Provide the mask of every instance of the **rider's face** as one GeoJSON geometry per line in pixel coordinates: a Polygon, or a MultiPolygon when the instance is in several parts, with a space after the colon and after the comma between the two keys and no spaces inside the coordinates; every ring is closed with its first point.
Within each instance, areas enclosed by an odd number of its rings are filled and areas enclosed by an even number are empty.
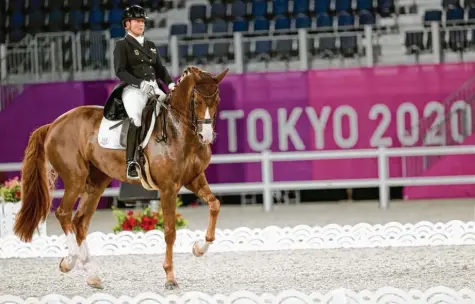
{"type": "Polygon", "coordinates": [[[145,24],[144,19],[138,18],[140,19],[132,19],[128,21],[128,30],[133,33],[136,37],[137,36],[143,35],[145,27],[145,24]]]}

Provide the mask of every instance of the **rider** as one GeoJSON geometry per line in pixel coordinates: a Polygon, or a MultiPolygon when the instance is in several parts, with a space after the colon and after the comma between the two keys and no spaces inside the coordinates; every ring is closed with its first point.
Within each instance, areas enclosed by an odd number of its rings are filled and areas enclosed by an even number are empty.
{"type": "Polygon", "coordinates": [[[122,93],[122,99],[127,115],[131,118],[132,122],[129,126],[127,137],[126,159],[127,163],[126,168],[127,179],[138,179],[138,164],[135,157],[135,153],[137,145],[137,137],[141,124],[142,112],[148,99],[147,94],[152,93],[158,95],[159,101],[163,101],[167,95],[158,87],[157,78],[167,84],[170,91],[175,85],[167,70],[162,63],[157,49],[154,43],[144,37],[145,20],[148,19],[145,11],[141,6],[133,5],[125,9],[122,18],[122,26],[126,29],[127,33],[125,37],[117,41],[114,51],[114,63],[116,75],[125,86],[122,93]]]}

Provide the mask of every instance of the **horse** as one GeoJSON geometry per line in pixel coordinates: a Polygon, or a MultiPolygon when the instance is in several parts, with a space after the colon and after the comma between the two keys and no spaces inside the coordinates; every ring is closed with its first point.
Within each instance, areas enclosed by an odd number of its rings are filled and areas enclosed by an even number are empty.
{"type": "Polygon", "coordinates": [[[98,138],[109,102],[104,106],[79,106],[63,114],[50,123],[39,127],[30,134],[23,161],[21,188],[22,205],[14,224],[14,233],[22,241],[31,242],[35,230],[40,222],[44,222],[50,211],[52,202],[51,194],[57,177],[61,177],[64,184],[64,194],[55,214],[65,234],[69,254],[59,262],[60,271],[66,273],[72,270],[79,259],[86,271],[87,283],[92,288],[104,289],[88,248],[86,238],[91,218],[105,189],[113,179],[132,184],[141,184],[145,189],[159,190],[164,222],[164,235],[166,250],[163,268],[166,276],[165,289],[172,290],[178,288],[173,265],[173,248],[176,237],[176,196],[183,186],[209,205],[209,221],[205,238],[194,243],[191,249],[195,257],[203,256],[215,239],[215,231],[221,203],[212,192],[204,174],[211,160],[211,145],[215,138],[215,120],[219,101],[219,84],[230,69],[227,69],[215,76],[191,65],[183,72],[176,85],[169,93],[165,103],[161,105],[150,101],[159,100],[151,96],[146,106],[151,106],[153,115],[142,122],[142,128],[146,127],[145,122],[151,126],[141,131],[151,140],[142,142],[142,155],[140,179],[129,180],[126,176],[125,150],[105,148],[100,145],[98,138]],[[72,219],[74,205],[79,195],[81,199],[76,213],[72,219]],[[158,140],[162,121],[165,140],[158,140]]]}

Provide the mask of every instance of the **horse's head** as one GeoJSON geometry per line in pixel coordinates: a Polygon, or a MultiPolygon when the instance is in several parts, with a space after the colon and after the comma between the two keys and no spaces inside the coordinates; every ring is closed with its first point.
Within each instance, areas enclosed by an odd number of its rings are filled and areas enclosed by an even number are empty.
{"type": "Polygon", "coordinates": [[[189,84],[184,86],[187,90],[185,99],[189,101],[189,107],[191,114],[191,122],[196,127],[195,131],[201,143],[205,144],[209,144],[213,142],[215,138],[215,134],[214,130],[216,121],[217,108],[220,100],[218,84],[223,80],[229,69],[227,69],[215,76],[212,75],[196,67],[191,66],[187,68],[178,82],[177,87],[180,87],[186,78],[189,84]]]}

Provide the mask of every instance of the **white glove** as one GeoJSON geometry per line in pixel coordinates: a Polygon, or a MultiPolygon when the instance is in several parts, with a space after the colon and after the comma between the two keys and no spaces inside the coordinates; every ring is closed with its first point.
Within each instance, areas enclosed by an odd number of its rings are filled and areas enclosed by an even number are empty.
{"type": "Polygon", "coordinates": [[[142,81],[140,85],[140,89],[144,94],[148,94],[149,92],[153,91],[153,87],[149,81],[142,81]]]}
{"type": "Polygon", "coordinates": [[[175,82],[174,84],[173,82],[168,85],[169,90],[172,90],[175,86],[175,82]]]}

